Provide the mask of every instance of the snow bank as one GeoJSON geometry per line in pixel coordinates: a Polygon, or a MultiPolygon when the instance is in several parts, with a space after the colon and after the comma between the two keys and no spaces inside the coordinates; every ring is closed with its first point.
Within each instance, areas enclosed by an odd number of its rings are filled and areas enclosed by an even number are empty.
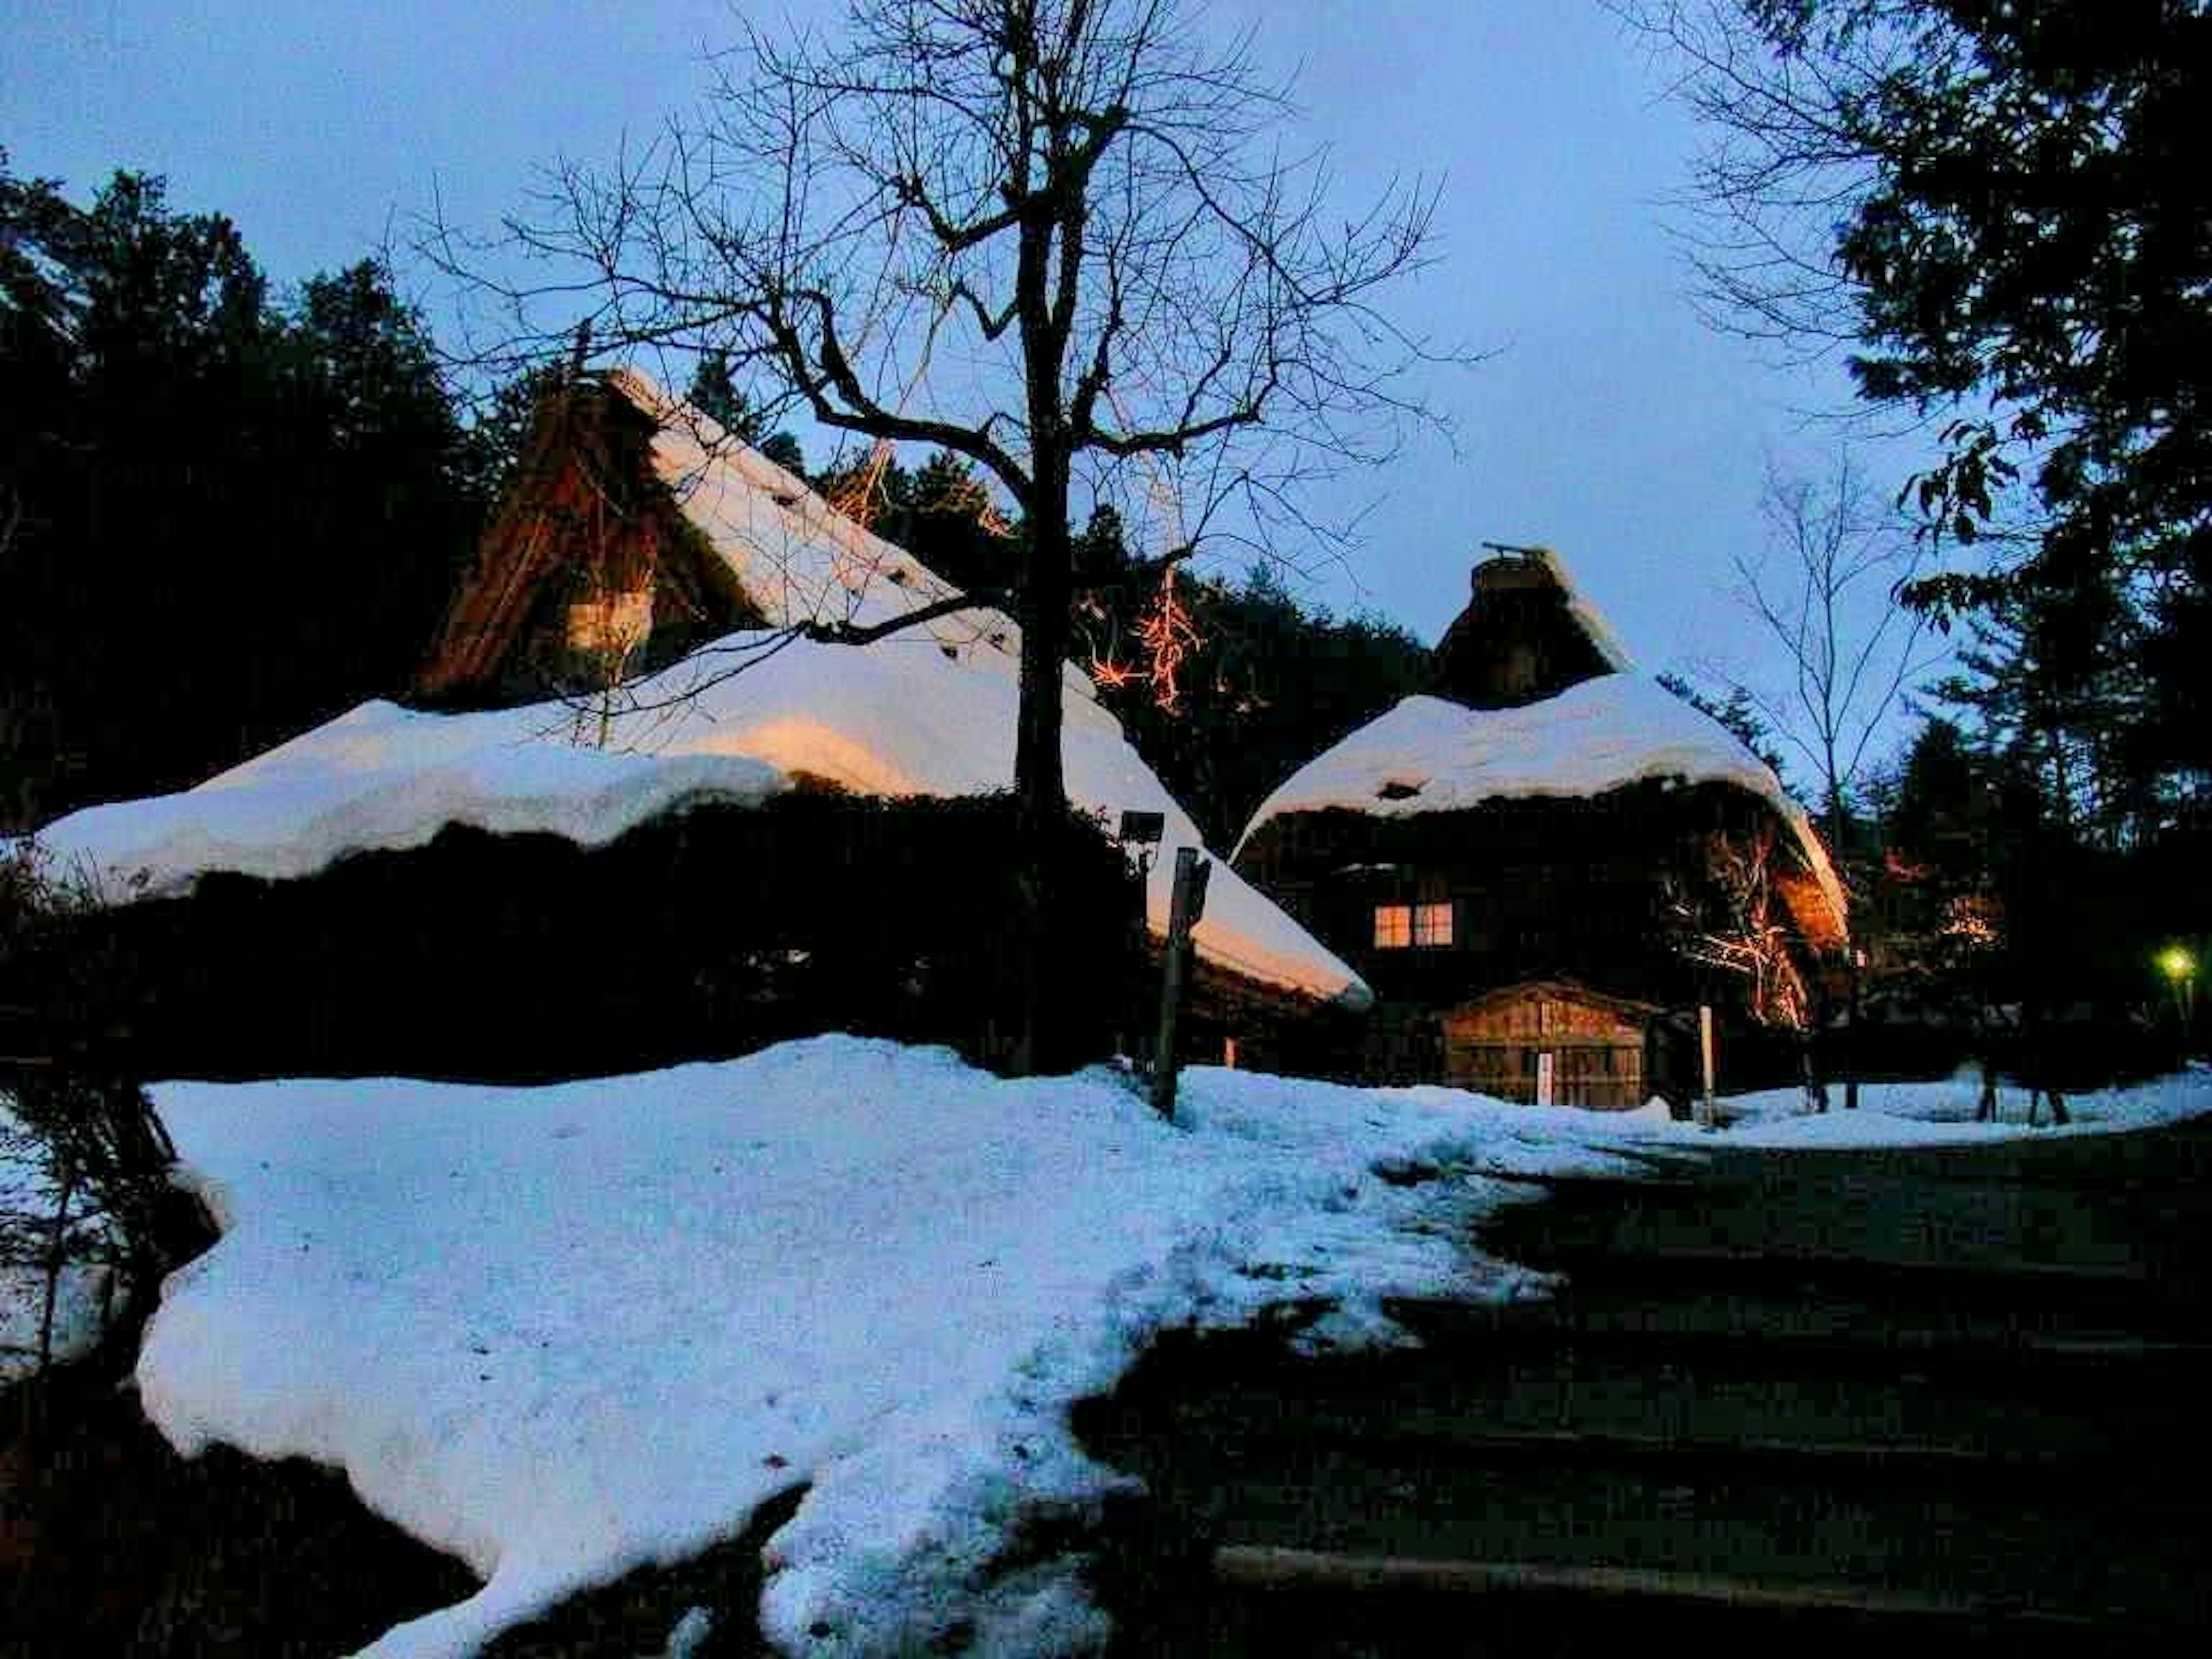
{"type": "MultiPolygon", "coordinates": [[[[94,872],[110,894],[173,893],[210,870],[282,878],[309,875],[350,852],[419,847],[451,823],[502,832],[546,831],[586,845],[603,844],[649,817],[704,799],[755,805],[803,771],[864,794],[963,796],[1012,787],[1018,667],[993,653],[950,658],[924,632],[855,648],[741,635],[702,650],[637,686],[607,726],[605,747],[578,744],[579,726],[595,740],[599,715],[559,702],[487,713],[435,715],[373,702],[185,793],[84,810],[49,826],[40,839],[58,859],[94,872]]],[[[1350,969],[1224,865],[1216,870],[1194,943],[1202,958],[1263,983],[1364,1007],[1370,993],[1350,969]]],[[[1153,930],[1165,933],[1176,848],[1201,844],[1195,825],[1126,741],[1115,720],[1088,701],[1069,699],[1062,729],[1069,798],[1115,823],[1124,809],[1162,812],[1168,829],[1146,898],[1153,930]]]]}
{"type": "Polygon", "coordinates": [[[1243,834],[1239,850],[1264,823],[1285,814],[1341,808],[1390,817],[1464,810],[1501,797],[1590,796],[1638,781],[1662,779],[1734,784],[1766,800],[1790,826],[1837,914],[1844,914],[1840,884],[1802,809],[1784,791],[1771,770],[1720,724],[1638,673],[1616,672],[1583,682],[1549,699],[1512,709],[1478,710],[1427,695],[1408,697],[1296,772],[1263,802],[1243,834]]]}
{"type": "Polygon", "coordinates": [[[1108,1073],[1018,1083],[989,1079],[942,1052],[827,1036],[722,1064],[532,1090],[380,1081],[161,1085],[157,1103],[227,1229],[212,1252],[169,1279],[138,1367],[148,1414],[187,1454],[216,1441],[342,1466],[370,1506],[469,1562],[488,1580],[475,1598],[386,1633],[375,1656],[456,1655],[575,1589],[735,1534],[764,1496],[806,1480],[809,1496],[768,1547],[767,1629],[794,1652],[911,1652],[957,1620],[974,1620],[986,1651],[1040,1653],[1082,1645],[1097,1622],[1066,1559],[1002,1573],[995,1565],[1041,1520],[1088,1514],[1114,1483],[1070,1438],[1068,1403],[1108,1385],[1163,1326],[1235,1322],[1291,1297],[1334,1299],[1334,1335],[1374,1334],[1386,1292],[1516,1293],[1523,1276],[1468,1256],[1464,1226],[1475,1210],[1526,1191],[1438,1170],[1609,1168],[1616,1131],[1601,1117],[1523,1112],[1445,1090],[1369,1091],[1206,1069],[1187,1074],[1185,1127],[1164,1125],[1108,1073]]]}
{"type": "MultiPolygon", "coordinates": [[[[168,1280],[138,1367],[148,1414],[187,1454],[216,1441],[342,1466],[369,1505],[484,1574],[477,1595],[385,1634],[374,1656],[455,1656],[575,1589],[735,1534],[765,1496],[810,1482],[805,1501],[766,1546],[765,1629],[790,1652],[911,1653],[963,1623],[983,1654],[1080,1650],[1100,1634],[1071,1558],[1025,1547],[1042,1525],[1090,1517],[1119,1479],[1083,1456],[1066,1423],[1072,1401],[1109,1387],[1157,1331],[1175,1325],[1231,1326],[1291,1299],[1332,1304],[1320,1340],[1390,1340],[1382,1299],[1391,1293],[1508,1297],[1541,1291],[1529,1275],[1471,1255],[1468,1228],[1482,1212],[1528,1194],[1486,1176],[1631,1170],[1621,1153],[1713,1141],[1687,1126],[1504,1104],[1445,1089],[1364,1090],[1206,1068],[1187,1073],[1179,1127],[1160,1122],[1109,1073],[1011,1083],[974,1072],[945,1052],[825,1036],[726,1063],[527,1090],[386,1080],[161,1085],[155,1098],[225,1231],[214,1250],[168,1280]]],[[[1858,1144],[1909,1142],[1958,1102],[1948,1084],[1869,1088],[1870,1110],[1729,1133],[1725,1145],[1787,1144],[1845,1122],[1858,1144]]],[[[2203,1075],[2078,1100],[2086,1133],[2212,1111],[2212,1078],[2203,1075]]]]}

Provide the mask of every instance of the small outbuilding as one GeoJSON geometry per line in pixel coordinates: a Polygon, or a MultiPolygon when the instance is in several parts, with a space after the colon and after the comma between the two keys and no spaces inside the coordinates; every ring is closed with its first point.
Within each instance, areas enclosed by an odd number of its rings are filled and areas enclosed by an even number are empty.
{"type": "Polygon", "coordinates": [[[1662,1009],[1656,1004],[1605,995],[1566,980],[1540,980],[1504,987],[1440,1012],[1444,1080],[1457,1086],[1509,1099],[1603,1109],[1626,1109],[1642,1106],[1664,1081],[1664,1067],[1650,1052],[1662,1009]]]}

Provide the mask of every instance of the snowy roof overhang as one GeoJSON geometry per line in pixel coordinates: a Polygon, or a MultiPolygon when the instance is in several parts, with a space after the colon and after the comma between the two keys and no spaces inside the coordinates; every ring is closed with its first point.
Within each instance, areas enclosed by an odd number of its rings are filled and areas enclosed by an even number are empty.
{"type": "Polygon", "coordinates": [[[1290,814],[1340,809],[1389,818],[1462,811],[1501,799],[1531,797],[1588,798],[1646,780],[1733,785],[1764,800],[1785,824],[1839,939],[1847,915],[1843,890],[1828,855],[1802,807],[1784,791],[1774,772],[1718,723],[1640,674],[1617,672],[1576,685],[1553,697],[1517,708],[1478,711],[1439,697],[1410,696],[1297,771],[1261,804],[1239,842],[1239,855],[1265,824],[1290,814]]]}

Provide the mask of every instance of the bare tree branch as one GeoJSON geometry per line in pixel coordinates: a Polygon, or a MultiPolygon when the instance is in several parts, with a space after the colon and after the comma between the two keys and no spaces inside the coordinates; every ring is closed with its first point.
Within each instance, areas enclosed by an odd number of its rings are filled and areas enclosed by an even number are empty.
{"type": "MultiPolygon", "coordinates": [[[[534,202],[489,249],[434,222],[422,253],[506,320],[495,349],[523,354],[565,340],[583,313],[602,350],[710,352],[772,380],[771,416],[794,406],[841,433],[944,447],[986,468],[1011,495],[1027,531],[1011,596],[1024,651],[1014,778],[1024,821],[1039,828],[1061,809],[1060,696],[1075,590],[1071,516],[1079,482],[1096,501],[1166,458],[1182,486],[1210,493],[1183,503],[1185,521],[1210,527],[1231,500],[1250,510],[1257,534],[1303,526],[1302,486],[1395,451],[1409,425],[1435,421],[1409,376],[1417,367],[1473,361],[1407,334],[1381,307],[1391,289],[1421,266],[1437,196],[1419,182],[1342,213],[1324,152],[1286,155],[1273,136],[1288,105],[1255,71],[1248,39],[1212,36],[1185,0],[855,0],[835,37],[751,31],[720,57],[709,101],[603,169],[558,163],[534,202]]],[[[1041,867],[1024,878],[1036,906],[1047,905],[1053,884],[1041,867]]],[[[812,638],[873,639],[878,630],[831,626],[812,638]]]]}

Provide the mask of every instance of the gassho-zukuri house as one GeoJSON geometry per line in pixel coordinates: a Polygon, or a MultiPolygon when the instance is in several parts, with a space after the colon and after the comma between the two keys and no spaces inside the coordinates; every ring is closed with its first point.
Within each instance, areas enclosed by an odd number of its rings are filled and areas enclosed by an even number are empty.
{"type": "MultiPolygon", "coordinates": [[[[234,1002],[259,1003],[259,1029],[293,1063],[358,1071],[413,1065],[489,1075],[627,1065],[697,1051],[702,1030],[722,1053],[793,1032],[762,1011],[805,1005],[805,1020],[919,1039],[953,1040],[932,1017],[900,1012],[959,1000],[1005,957],[991,901],[1006,864],[983,805],[1011,786],[1020,646],[1014,623],[995,611],[952,611],[861,646],[815,642],[789,631],[806,621],[870,626],[951,596],[948,584],[640,374],[580,375],[545,403],[514,484],[459,588],[416,690],[443,713],[373,701],[185,793],[87,809],[47,827],[40,839],[63,862],[94,871],[143,919],[117,922],[172,983],[148,1016],[202,1073],[246,1068],[228,1048],[204,1055],[188,1039],[234,1002]],[[594,1023],[661,1033],[648,1042],[596,1042],[594,1023]],[[220,939],[225,960],[201,973],[191,965],[220,939]],[[198,988],[231,975],[228,997],[198,988]]],[[[1372,999],[1355,972],[1218,860],[1194,940],[1189,1053],[1215,1060],[1231,1038],[1278,1054],[1279,1027],[1353,1022],[1372,999]]],[[[1071,665],[1063,742],[1070,804],[1115,827],[1124,811],[1159,814],[1165,827],[1143,895],[1149,932],[1165,933],[1176,852],[1200,835],[1071,665]]]]}
{"type": "Polygon", "coordinates": [[[1374,1081],[1443,1081],[1517,1099],[1626,1109],[1659,1092],[1680,1103],[1695,1086],[1695,1008],[1715,1004],[1740,1050],[1803,1025],[1817,963],[1844,946],[1847,911],[1835,872],[1804,813],[1765,765],[1717,722],[1639,672],[1548,550],[1506,553],[1474,567],[1472,599],[1435,649],[1433,694],[1409,697],[1297,771],[1260,805],[1233,855],[1236,871],[1287,909],[1372,985],[1379,1002],[1354,1067],[1374,1081]]]}

